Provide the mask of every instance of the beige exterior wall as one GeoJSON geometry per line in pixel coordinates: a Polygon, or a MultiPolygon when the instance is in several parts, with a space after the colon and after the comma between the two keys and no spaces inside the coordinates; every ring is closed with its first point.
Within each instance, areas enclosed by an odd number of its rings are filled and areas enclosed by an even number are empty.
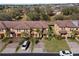
{"type": "Polygon", "coordinates": [[[10,29],[11,31],[16,33],[16,37],[19,33],[20,34],[24,32],[26,32],[29,36],[30,34],[30,29],[22,30],[10,29]]]}
{"type": "Polygon", "coordinates": [[[30,32],[29,28],[28,30],[21,30],[9,29],[12,31],[16,33],[28,32],[29,33],[30,32]]]}
{"type": "Polygon", "coordinates": [[[60,35],[59,31],[62,29],[58,27],[60,26],[56,25],[58,24],[54,24],[54,28],[53,29],[55,34],[60,35]]]}
{"type": "Polygon", "coordinates": [[[6,30],[1,30],[0,33],[6,33],[6,30]]]}
{"type": "MultiPolygon", "coordinates": [[[[60,35],[59,31],[63,29],[61,28],[56,24],[54,26],[54,30],[55,34],[60,35]]],[[[68,27],[64,28],[67,32],[69,34],[67,34],[68,36],[71,32],[72,34],[71,28],[66,28],[68,27]]],[[[74,30],[77,28],[72,28],[74,30]]]]}
{"type": "Polygon", "coordinates": [[[5,32],[6,34],[6,30],[4,29],[5,30],[0,30],[0,34],[3,34],[6,38],[5,32]]]}
{"type": "Polygon", "coordinates": [[[32,34],[35,34],[32,36],[36,38],[40,37],[40,32],[43,30],[41,29],[32,29],[32,34]],[[38,32],[36,31],[39,30],[38,32]]]}
{"type": "MultiPolygon", "coordinates": [[[[42,30],[43,29],[39,29],[35,28],[31,30],[33,31],[31,33],[35,34],[32,36],[37,37],[41,37],[43,35],[40,35],[42,30]],[[39,30],[39,31],[38,32],[38,30],[39,30]]],[[[25,32],[30,35],[30,29],[26,30],[21,30],[9,29],[12,31],[16,33],[16,37],[19,33],[20,34],[23,32],[25,32]]],[[[44,30],[47,35],[48,30],[48,28],[44,30]]],[[[48,35],[47,36],[48,38],[48,35]]]]}
{"type": "MultiPolygon", "coordinates": [[[[53,28],[55,33],[55,34],[60,35],[59,31],[63,29],[61,28],[56,24],[55,23],[53,28]]],[[[68,27],[64,28],[66,30],[68,34],[65,36],[67,36],[71,35],[72,31],[72,30],[76,30],[76,28],[66,28],[68,27]]],[[[79,31],[79,27],[78,30],[76,31],[79,31]]],[[[78,34],[78,36],[79,36],[79,35],[78,34]]]]}

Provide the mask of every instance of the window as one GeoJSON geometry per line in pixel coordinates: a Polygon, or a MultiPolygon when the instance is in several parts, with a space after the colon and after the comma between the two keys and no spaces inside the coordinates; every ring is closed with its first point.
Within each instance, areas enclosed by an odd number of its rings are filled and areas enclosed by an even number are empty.
{"type": "Polygon", "coordinates": [[[70,28],[70,31],[75,30],[72,28],[70,28]]]}
{"type": "Polygon", "coordinates": [[[65,30],[65,28],[62,28],[62,30],[65,30]]]}
{"type": "Polygon", "coordinates": [[[19,28],[18,30],[17,28],[17,32],[20,32],[19,28]]]}
{"type": "Polygon", "coordinates": [[[3,29],[0,29],[0,31],[3,31],[3,29]]]}
{"type": "Polygon", "coordinates": [[[78,30],[78,28],[75,29],[78,30]]]}
{"type": "Polygon", "coordinates": [[[27,30],[24,30],[24,32],[27,32],[27,30]]]}

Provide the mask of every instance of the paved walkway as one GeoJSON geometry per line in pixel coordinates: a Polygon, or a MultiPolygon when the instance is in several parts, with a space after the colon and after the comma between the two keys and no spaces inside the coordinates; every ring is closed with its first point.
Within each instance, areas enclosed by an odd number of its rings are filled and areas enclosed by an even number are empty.
{"type": "Polygon", "coordinates": [[[70,48],[70,50],[74,53],[79,53],[79,44],[76,42],[70,42],[66,39],[65,39],[70,48]]]}

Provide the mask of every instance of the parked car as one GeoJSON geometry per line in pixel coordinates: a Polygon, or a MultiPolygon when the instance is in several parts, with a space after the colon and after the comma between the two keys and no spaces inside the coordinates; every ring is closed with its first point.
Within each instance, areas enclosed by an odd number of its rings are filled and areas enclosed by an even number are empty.
{"type": "Polygon", "coordinates": [[[63,51],[59,51],[59,55],[62,56],[73,56],[73,53],[71,51],[67,50],[63,51]]]}
{"type": "Polygon", "coordinates": [[[27,50],[27,49],[30,45],[30,41],[26,40],[28,41],[24,41],[22,45],[21,49],[26,50],[27,50]]]}

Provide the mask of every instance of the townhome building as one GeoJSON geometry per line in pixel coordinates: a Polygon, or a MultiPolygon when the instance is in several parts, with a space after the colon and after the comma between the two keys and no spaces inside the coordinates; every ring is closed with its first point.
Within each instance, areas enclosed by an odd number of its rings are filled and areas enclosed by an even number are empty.
{"type": "Polygon", "coordinates": [[[67,36],[67,37],[73,35],[72,32],[75,31],[75,33],[78,37],[79,33],[79,20],[64,20],[60,21],[62,20],[58,20],[54,22],[54,28],[53,26],[54,32],[57,36],[58,35],[67,36]]]}
{"type": "Polygon", "coordinates": [[[78,37],[79,35],[79,20],[64,20],[60,21],[62,20],[58,20],[56,21],[51,22],[43,21],[0,21],[0,38],[6,36],[6,34],[5,36],[6,32],[9,32],[9,36],[12,37],[20,37],[24,36],[27,37],[25,36],[29,37],[33,37],[31,36],[38,38],[44,37],[48,37],[48,30],[50,25],[51,27],[53,30],[52,30],[54,34],[68,37],[69,36],[73,35],[72,32],[75,31],[75,33],[78,37]]]}
{"type": "MultiPolygon", "coordinates": [[[[43,35],[47,37],[48,27],[48,25],[46,21],[1,21],[0,26],[0,28],[2,32],[1,33],[6,34],[4,33],[9,32],[9,36],[12,37],[20,37],[24,35],[22,34],[27,34],[24,36],[32,37],[30,36],[37,37],[38,38],[43,36],[43,35]],[[2,30],[3,30],[4,31],[2,31],[2,30]]],[[[6,36],[6,35],[5,34],[5,36],[6,36]]]]}

